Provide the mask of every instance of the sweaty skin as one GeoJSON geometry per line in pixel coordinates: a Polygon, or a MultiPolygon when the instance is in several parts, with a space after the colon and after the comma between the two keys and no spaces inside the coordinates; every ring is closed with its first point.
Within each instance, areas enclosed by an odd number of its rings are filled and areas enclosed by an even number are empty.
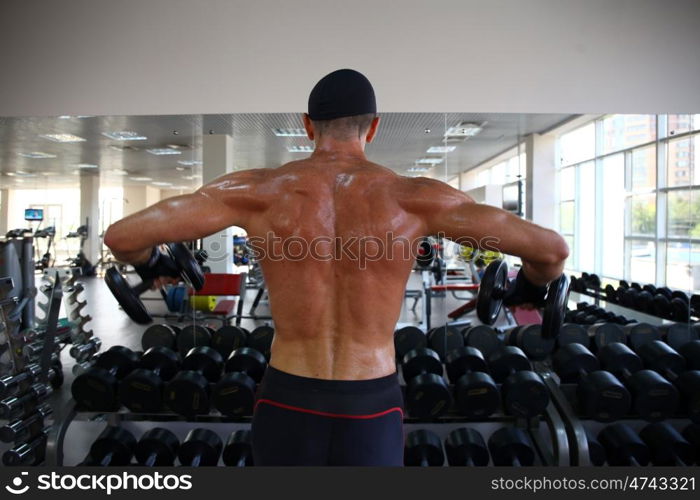
{"type": "Polygon", "coordinates": [[[393,333],[402,305],[404,292],[421,236],[441,233],[450,238],[497,238],[500,251],[521,257],[527,277],[536,284],[544,284],[559,276],[569,251],[561,236],[499,209],[475,203],[469,196],[441,182],[425,178],[406,178],[364,158],[364,138],[353,147],[317,137],[317,147],[311,157],[272,169],[245,170],[226,175],[190,194],[167,199],[111,225],[104,238],[118,260],[135,263],[147,260],[151,246],[165,242],[195,240],[233,225],[245,228],[256,247],[269,253],[260,258],[276,328],[270,365],[292,374],[323,379],[354,380],[378,378],[395,372],[393,333]],[[395,245],[391,254],[367,237],[386,241],[389,232],[395,240],[412,242],[395,245]],[[303,247],[302,241],[312,253],[296,259],[303,247]],[[358,239],[363,237],[370,242],[361,246],[358,239]]]}

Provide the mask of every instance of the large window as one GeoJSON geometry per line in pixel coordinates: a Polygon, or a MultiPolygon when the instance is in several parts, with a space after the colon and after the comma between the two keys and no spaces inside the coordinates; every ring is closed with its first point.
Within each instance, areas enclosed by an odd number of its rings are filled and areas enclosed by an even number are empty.
{"type": "Polygon", "coordinates": [[[700,290],[700,170],[697,166],[697,152],[700,147],[700,115],[608,115],[562,135],[559,139],[559,229],[573,250],[567,267],[581,271],[596,272],[605,277],[661,284],[687,290],[700,290]]]}

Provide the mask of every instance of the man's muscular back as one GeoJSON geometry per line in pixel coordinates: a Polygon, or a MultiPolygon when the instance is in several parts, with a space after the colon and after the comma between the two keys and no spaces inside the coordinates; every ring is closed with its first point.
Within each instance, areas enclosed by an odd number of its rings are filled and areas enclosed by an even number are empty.
{"type": "Polygon", "coordinates": [[[276,169],[250,172],[244,176],[232,175],[217,188],[208,190],[211,197],[218,197],[235,211],[240,202],[240,191],[249,191],[258,202],[243,223],[262,267],[269,293],[276,334],[272,349],[272,365],[287,372],[318,378],[349,379],[375,378],[395,372],[392,334],[400,313],[405,285],[414,261],[415,249],[426,228],[423,218],[406,210],[397,195],[405,190],[406,179],[382,167],[363,160],[339,157],[322,157],[294,162],[276,169]]]}

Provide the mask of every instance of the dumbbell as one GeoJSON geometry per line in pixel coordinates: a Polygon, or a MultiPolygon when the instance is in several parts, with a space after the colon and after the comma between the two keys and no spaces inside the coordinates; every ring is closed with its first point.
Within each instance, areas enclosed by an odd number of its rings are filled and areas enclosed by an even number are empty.
{"type": "Polygon", "coordinates": [[[653,341],[661,339],[661,333],[658,328],[650,324],[641,322],[642,323],[635,323],[623,326],[627,340],[628,345],[636,352],[638,351],[641,346],[653,341]]]}
{"type": "Polygon", "coordinates": [[[248,336],[246,346],[256,350],[264,355],[269,361],[271,353],[271,348],[274,337],[274,328],[267,325],[256,327],[248,336]]]}
{"type": "Polygon", "coordinates": [[[193,467],[208,466],[216,466],[223,447],[222,441],[216,433],[209,429],[203,428],[197,428],[190,431],[178,449],[178,459],[181,465],[193,467]]]}
{"type": "Polygon", "coordinates": [[[500,393],[494,380],[487,372],[487,365],[481,352],[473,347],[463,347],[450,351],[447,355],[446,366],[449,379],[455,386],[455,398],[457,409],[461,414],[470,418],[483,418],[496,412],[500,407],[500,393]]]}
{"type": "Polygon", "coordinates": [[[432,466],[442,466],[444,462],[444,455],[440,438],[433,432],[426,429],[418,429],[407,434],[405,441],[404,454],[404,465],[409,466],[419,466],[423,467],[432,466]]]}
{"type": "Polygon", "coordinates": [[[673,465],[685,467],[694,463],[695,457],[695,453],[692,445],[674,428],[669,424],[665,422],[657,422],[649,424],[640,431],[639,436],[649,448],[651,457],[651,462],[657,466],[669,466],[673,465]]]}
{"type": "Polygon", "coordinates": [[[92,411],[112,411],[117,409],[119,405],[118,392],[119,381],[137,367],[138,355],[129,348],[122,346],[113,346],[98,356],[93,366],[80,375],[76,377],[71,386],[71,392],[74,399],[82,408],[92,411]]]}
{"type": "Polygon", "coordinates": [[[604,448],[595,436],[587,429],[585,429],[585,434],[587,442],[588,454],[591,465],[598,466],[602,466],[607,461],[606,453],[604,448]]]}
{"type": "MultiPolygon", "coordinates": [[[[147,324],[153,320],[140,298],[141,294],[150,289],[153,284],[153,279],[146,280],[132,287],[115,266],[110,268],[105,272],[104,281],[127,315],[135,322],[141,324],[147,324]]],[[[167,253],[169,258],[174,265],[181,278],[196,290],[200,290],[204,284],[204,274],[200,265],[206,258],[206,254],[201,254],[195,257],[183,243],[170,243],[163,246],[163,252],[167,253]]]]}
{"type": "Polygon", "coordinates": [[[251,432],[248,430],[237,430],[230,434],[224,447],[222,455],[222,460],[225,465],[238,467],[253,466],[253,459],[251,441],[251,432]]]}
{"type": "Polygon", "coordinates": [[[485,358],[488,358],[492,353],[503,345],[503,340],[498,331],[491,327],[486,325],[478,325],[463,329],[461,333],[466,346],[475,348],[479,350],[485,358]]]}
{"type": "MultiPolygon", "coordinates": [[[[23,371],[11,376],[10,375],[0,378],[0,399],[19,394],[38,380],[42,371],[41,366],[37,363],[27,365],[23,371]]],[[[62,384],[63,379],[62,368],[59,362],[51,364],[48,374],[52,387],[57,388],[62,384]]],[[[56,361],[59,359],[56,356],[56,361]]]]}
{"type": "Polygon", "coordinates": [[[677,389],[669,382],[655,371],[643,368],[642,359],[623,343],[612,343],[603,348],[597,355],[603,369],[608,371],[623,380],[632,397],[632,408],[644,419],[650,421],[657,421],[668,418],[674,414],[678,405],[679,395],[677,389]]]}
{"type": "Polygon", "coordinates": [[[18,396],[14,396],[0,400],[0,419],[13,420],[21,417],[34,410],[40,404],[46,401],[53,392],[52,387],[41,383],[37,383],[30,386],[25,392],[18,396]]]}
{"type": "Polygon", "coordinates": [[[598,438],[606,453],[608,466],[644,466],[648,464],[651,458],[650,451],[648,447],[631,427],[622,423],[618,422],[609,425],[600,431],[598,438]]]}
{"type": "Polygon", "coordinates": [[[690,307],[689,298],[686,293],[679,290],[675,290],[672,292],[671,307],[671,319],[678,322],[689,322],[690,318],[690,307]]]}
{"type": "Polygon", "coordinates": [[[609,323],[596,323],[588,327],[587,331],[589,335],[593,340],[593,346],[596,352],[598,352],[607,345],[618,342],[625,343],[625,334],[623,329],[619,324],[607,322],[609,323]]]}
{"type": "Polygon", "coordinates": [[[223,365],[223,360],[220,354],[211,347],[203,346],[192,348],[182,362],[182,371],[178,372],[173,379],[168,382],[165,391],[165,405],[175,413],[186,416],[206,414],[210,412],[210,391],[209,382],[215,382],[219,378],[223,365]]]}
{"type": "Polygon", "coordinates": [[[125,466],[130,464],[137,442],[133,434],[124,428],[110,425],[106,427],[92,444],[90,448],[89,453],[79,465],[98,466],[125,466]]]}
{"type": "Polygon", "coordinates": [[[445,449],[449,466],[486,466],[489,462],[489,456],[488,449],[482,435],[476,430],[472,428],[461,427],[451,431],[445,441],[445,449]]]}
{"type": "Polygon", "coordinates": [[[700,421],[700,370],[683,371],[686,364],[684,358],[666,343],[656,340],[639,348],[638,354],[647,368],[655,371],[674,383],[680,394],[691,419],[695,421],[700,421]]]}
{"type": "Polygon", "coordinates": [[[700,424],[696,423],[691,423],[682,430],[682,435],[694,448],[696,464],[700,465],[700,424]]]}
{"type": "Polygon", "coordinates": [[[429,330],[427,335],[428,339],[428,347],[437,353],[441,360],[445,360],[448,353],[453,350],[464,346],[464,341],[462,336],[456,328],[448,325],[443,325],[429,330]]]}
{"type": "Polygon", "coordinates": [[[556,342],[556,338],[544,338],[542,335],[542,328],[540,324],[530,324],[526,325],[520,325],[512,329],[507,335],[508,343],[518,347],[526,354],[529,359],[536,360],[544,360],[551,354],[554,349],[556,342]]]}
{"type": "Polygon", "coordinates": [[[488,447],[494,466],[512,466],[516,467],[533,465],[535,457],[533,445],[529,437],[522,429],[514,427],[503,427],[492,434],[488,441],[488,447]]]}
{"type": "Polygon", "coordinates": [[[443,366],[437,353],[430,349],[423,348],[412,350],[404,356],[402,367],[403,378],[406,382],[406,391],[405,396],[407,409],[410,414],[418,418],[434,418],[444,415],[449,409],[452,401],[452,397],[447,383],[443,377],[443,366]]]}
{"type": "Polygon", "coordinates": [[[425,333],[419,328],[412,326],[408,326],[398,329],[394,333],[394,343],[396,359],[398,361],[402,360],[405,355],[410,351],[414,349],[423,348],[427,348],[427,338],[425,333]]]}
{"type": "Polygon", "coordinates": [[[488,359],[488,365],[492,376],[495,381],[502,384],[501,391],[503,406],[506,412],[512,415],[526,417],[532,417],[543,413],[549,402],[549,393],[543,381],[532,369],[530,362],[521,349],[514,346],[505,346],[494,352],[488,359]]]}
{"type": "Polygon", "coordinates": [[[134,412],[151,413],[162,411],[164,407],[163,402],[163,390],[164,384],[172,379],[181,367],[181,360],[179,354],[166,347],[155,346],[148,349],[141,358],[138,368],[133,370],[120,381],[118,390],[120,402],[130,410],[134,412]]]}
{"type": "Polygon", "coordinates": [[[226,361],[224,368],[225,373],[217,383],[213,390],[212,395],[213,406],[224,415],[240,417],[246,415],[252,415],[257,385],[263,377],[267,364],[266,358],[256,350],[248,347],[244,347],[234,350],[226,361]]]}
{"type": "Polygon", "coordinates": [[[583,326],[573,323],[564,323],[561,328],[558,336],[556,340],[557,347],[561,348],[562,346],[574,343],[584,345],[585,347],[589,347],[590,341],[587,331],[583,326]]]}
{"type": "Polygon", "coordinates": [[[204,346],[210,346],[212,338],[213,330],[205,325],[199,324],[190,324],[183,327],[176,338],[177,349],[180,353],[187,354],[192,348],[204,346]]]}
{"type": "Polygon", "coordinates": [[[598,421],[605,422],[616,420],[628,413],[631,405],[631,398],[630,394],[623,384],[613,375],[609,372],[600,370],[599,360],[584,346],[580,344],[569,344],[559,349],[553,357],[553,368],[559,375],[563,383],[571,383],[578,382],[577,392],[578,400],[585,414],[598,421]]]}
{"type": "Polygon", "coordinates": [[[158,466],[172,466],[175,461],[180,443],[177,437],[170,430],[159,427],[155,427],[145,432],[141,437],[135,446],[134,455],[139,464],[147,467],[158,466]]]}
{"type": "Polygon", "coordinates": [[[53,410],[49,404],[43,404],[36,408],[35,412],[26,417],[9,422],[0,428],[0,441],[7,443],[15,442],[29,439],[36,431],[44,426],[44,420],[52,414],[53,410]]]}
{"type": "Polygon", "coordinates": [[[693,340],[681,346],[678,350],[679,354],[683,356],[686,361],[686,365],[688,369],[695,370],[700,370],[700,340],[693,340]]]}
{"type": "Polygon", "coordinates": [[[47,426],[33,438],[26,442],[18,445],[11,449],[4,452],[2,456],[3,465],[8,466],[33,466],[41,464],[44,461],[48,436],[51,430],[51,426],[47,426]]]}
{"type": "Polygon", "coordinates": [[[227,359],[233,350],[246,346],[248,335],[245,330],[237,326],[229,325],[224,325],[215,331],[211,338],[211,347],[218,351],[221,355],[223,359],[227,359]]]}
{"type": "Polygon", "coordinates": [[[158,346],[162,347],[166,347],[172,350],[177,350],[177,336],[181,333],[181,329],[175,325],[165,324],[154,324],[146,328],[142,334],[141,341],[142,348],[145,352],[152,347],[158,346]]]}
{"type": "Polygon", "coordinates": [[[97,337],[92,337],[86,342],[82,344],[72,346],[70,350],[70,356],[78,362],[82,362],[88,359],[92,356],[99,351],[102,345],[102,341],[97,337]]]}
{"type": "Polygon", "coordinates": [[[663,340],[674,349],[677,351],[689,342],[697,340],[700,338],[700,329],[699,325],[692,325],[680,323],[671,323],[660,327],[662,334],[663,340]]]}

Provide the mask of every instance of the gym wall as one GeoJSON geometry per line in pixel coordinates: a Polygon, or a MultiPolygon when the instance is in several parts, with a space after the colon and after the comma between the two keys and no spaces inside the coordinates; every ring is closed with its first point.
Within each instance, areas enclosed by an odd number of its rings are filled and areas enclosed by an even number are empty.
{"type": "Polygon", "coordinates": [[[0,116],[185,114],[247,112],[291,112],[304,110],[310,84],[329,71],[344,66],[364,71],[375,84],[383,112],[465,111],[476,112],[641,113],[694,112],[700,110],[700,65],[698,61],[700,3],[694,0],[499,0],[378,1],[374,0],[282,2],[270,0],[148,0],[73,0],[53,3],[39,0],[7,0],[0,4],[0,58],[3,62],[0,116]]]}

